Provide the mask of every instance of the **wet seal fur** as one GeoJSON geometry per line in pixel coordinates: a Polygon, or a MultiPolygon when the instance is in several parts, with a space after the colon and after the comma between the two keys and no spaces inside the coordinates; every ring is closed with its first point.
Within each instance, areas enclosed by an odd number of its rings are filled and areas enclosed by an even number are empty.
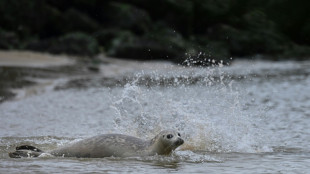
{"type": "Polygon", "coordinates": [[[16,151],[9,153],[10,158],[33,157],[39,157],[44,155],[48,155],[66,157],[91,158],[116,157],[146,156],[156,155],[168,155],[178,147],[184,143],[184,141],[181,137],[180,133],[171,129],[162,131],[152,139],[147,141],[131,136],[120,134],[104,134],[85,139],[50,151],[45,152],[33,146],[25,145],[20,146],[16,147],[16,151]]]}

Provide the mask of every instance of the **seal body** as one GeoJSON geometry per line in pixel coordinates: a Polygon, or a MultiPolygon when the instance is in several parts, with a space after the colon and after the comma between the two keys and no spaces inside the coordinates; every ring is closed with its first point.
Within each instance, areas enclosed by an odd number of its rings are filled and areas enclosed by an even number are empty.
{"type": "Polygon", "coordinates": [[[146,141],[144,141],[138,138],[130,136],[118,134],[104,134],[79,141],[51,151],[49,153],[55,156],[74,157],[91,157],[96,158],[112,156],[131,156],[148,155],[147,150],[150,144],[146,141]]]}
{"type": "Polygon", "coordinates": [[[157,155],[169,155],[171,152],[184,143],[183,139],[181,137],[180,133],[173,130],[166,130],[161,132],[152,139],[150,140],[144,140],[131,136],[119,134],[105,134],[96,136],[72,143],[56,149],[49,151],[45,152],[35,147],[26,145],[17,147],[15,152],[9,153],[9,156],[13,158],[26,157],[37,157],[44,153],[50,154],[54,156],[71,157],[94,158],[112,157],[110,156],[119,157],[142,156],[157,155]]]}

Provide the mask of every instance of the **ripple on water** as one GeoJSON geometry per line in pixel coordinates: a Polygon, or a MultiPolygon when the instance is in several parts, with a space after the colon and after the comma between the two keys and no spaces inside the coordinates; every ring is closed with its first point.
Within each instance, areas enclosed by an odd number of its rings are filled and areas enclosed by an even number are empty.
{"type": "MultiPolygon", "coordinates": [[[[179,171],[183,172],[204,171],[219,173],[243,173],[273,173],[283,170],[294,173],[307,171],[307,166],[309,162],[309,110],[309,71],[299,70],[300,66],[291,63],[274,66],[268,63],[255,65],[246,72],[239,71],[238,66],[226,67],[224,73],[218,72],[220,76],[230,76],[249,75],[251,78],[236,79],[214,78],[208,70],[191,69],[181,76],[185,79],[191,76],[195,76],[195,80],[203,80],[203,83],[182,84],[181,79],[171,79],[177,85],[159,85],[149,86],[140,84],[141,80],[130,81],[123,87],[89,87],[78,90],[74,89],[51,91],[17,101],[6,102],[0,105],[1,130],[0,134],[1,160],[3,161],[1,171],[15,170],[18,164],[17,171],[29,170],[34,172],[38,171],[75,172],[140,172],[179,171]],[[50,149],[72,141],[103,133],[123,133],[147,139],[151,138],[159,131],[168,128],[173,128],[179,130],[186,143],[182,146],[171,156],[161,156],[126,158],[88,159],[71,159],[55,158],[25,160],[15,161],[7,157],[7,152],[14,149],[14,146],[28,142],[38,146],[43,149],[50,149]]],[[[164,76],[157,76],[159,82],[165,83],[164,76]]],[[[141,73],[132,79],[138,79],[145,74],[141,73]]]]}

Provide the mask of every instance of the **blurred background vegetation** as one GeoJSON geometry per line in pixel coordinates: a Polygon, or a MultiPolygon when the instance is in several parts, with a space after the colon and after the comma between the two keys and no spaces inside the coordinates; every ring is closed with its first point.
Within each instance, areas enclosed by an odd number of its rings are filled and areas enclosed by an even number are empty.
{"type": "Polygon", "coordinates": [[[305,0],[184,0],[46,0],[0,0],[0,49],[9,50],[31,50],[59,54],[63,53],[91,57],[99,53],[103,53],[109,56],[142,60],[166,60],[181,63],[190,56],[198,56],[201,61],[211,59],[228,61],[232,58],[251,58],[258,55],[274,60],[281,60],[288,59],[303,60],[309,58],[310,52],[310,1],[305,0]]]}

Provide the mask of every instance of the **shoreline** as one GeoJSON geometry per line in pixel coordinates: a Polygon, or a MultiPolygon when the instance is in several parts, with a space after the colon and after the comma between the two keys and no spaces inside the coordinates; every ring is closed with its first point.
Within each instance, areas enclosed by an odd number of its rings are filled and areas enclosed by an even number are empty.
{"type": "Polygon", "coordinates": [[[53,55],[46,53],[41,53],[29,51],[10,51],[0,50],[0,67],[23,67],[38,68],[56,66],[60,66],[73,65],[77,62],[73,59],[68,57],[69,56],[59,55],[53,55]]]}
{"type": "Polygon", "coordinates": [[[44,91],[42,86],[46,85],[46,81],[42,82],[37,79],[49,79],[48,82],[52,81],[57,75],[58,70],[52,70],[54,69],[58,69],[61,67],[73,67],[77,65],[77,61],[73,58],[69,56],[63,55],[52,55],[47,53],[43,53],[28,51],[21,51],[11,50],[13,51],[0,50],[0,104],[5,101],[16,99],[24,94],[25,96],[37,93],[44,91]]]}

